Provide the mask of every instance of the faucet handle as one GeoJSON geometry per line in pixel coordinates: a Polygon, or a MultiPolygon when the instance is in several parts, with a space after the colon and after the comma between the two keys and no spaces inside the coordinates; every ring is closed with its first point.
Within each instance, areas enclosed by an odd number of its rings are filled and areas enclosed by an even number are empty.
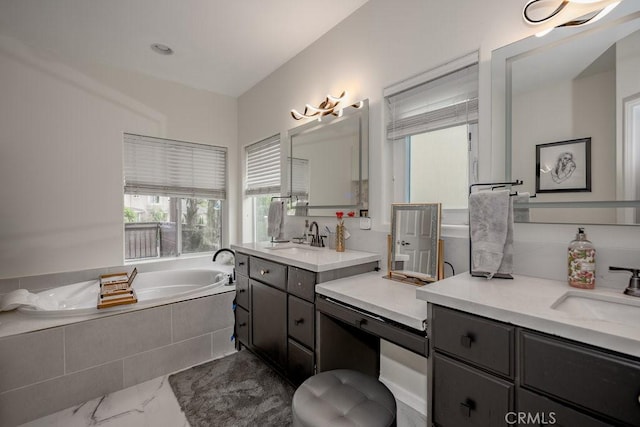
{"type": "Polygon", "coordinates": [[[609,270],[612,271],[627,271],[632,273],[633,277],[640,277],[640,268],[631,268],[623,267],[609,266],[609,270]]]}

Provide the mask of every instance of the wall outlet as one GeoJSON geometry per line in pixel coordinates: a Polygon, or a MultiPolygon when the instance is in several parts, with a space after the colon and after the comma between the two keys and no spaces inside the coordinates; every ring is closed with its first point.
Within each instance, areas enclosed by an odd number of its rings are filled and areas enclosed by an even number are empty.
{"type": "Polygon", "coordinates": [[[370,230],[371,228],[371,218],[369,217],[361,217],[359,223],[359,228],[362,230],[370,230]]]}

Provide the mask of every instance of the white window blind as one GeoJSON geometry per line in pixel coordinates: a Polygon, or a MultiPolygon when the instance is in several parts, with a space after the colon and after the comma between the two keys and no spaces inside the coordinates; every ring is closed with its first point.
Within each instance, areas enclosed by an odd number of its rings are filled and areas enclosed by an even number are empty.
{"type": "Polygon", "coordinates": [[[308,200],[310,182],[309,159],[289,158],[291,174],[292,174],[291,191],[291,195],[300,198],[304,200],[308,200]]]}
{"type": "Polygon", "coordinates": [[[175,197],[218,199],[222,200],[226,199],[227,149],[223,147],[205,145],[124,133],[124,177],[125,183],[124,190],[126,194],[142,194],[175,197]]]}
{"type": "Polygon", "coordinates": [[[394,93],[387,93],[386,100],[389,111],[389,120],[387,124],[387,139],[391,141],[401,139],[409,136],[468,123],[478,122],[478,66],[477,61],[454,70],[447,70],[446,74],[433,78],[433,70],[424,82],[394,93]]]}
{"type": "Polygon", "coordinates": [[[246,147],[246,182],[245,195],[258,195],[280,193],[281,189],[281,161],[280,140],[279,135],[276,135],[246,147]]]}

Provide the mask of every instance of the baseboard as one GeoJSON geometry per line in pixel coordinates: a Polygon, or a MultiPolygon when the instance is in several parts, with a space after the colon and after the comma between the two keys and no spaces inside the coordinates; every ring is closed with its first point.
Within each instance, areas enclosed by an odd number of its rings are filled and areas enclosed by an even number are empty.
{"type": "Polygon", "coordinates": [[[389,380],[381,376],[379,379],[381,382],[387,386],[397,400],[401,402],[422,416],[426,418],[427,401],[419,396],[416,395],[408,391],[404,388],[389,380]]]}

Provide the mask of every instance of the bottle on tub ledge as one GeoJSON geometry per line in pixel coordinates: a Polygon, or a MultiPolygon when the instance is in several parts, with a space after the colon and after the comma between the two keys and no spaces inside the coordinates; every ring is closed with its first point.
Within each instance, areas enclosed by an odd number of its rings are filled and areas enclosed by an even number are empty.
{"type": "Polygon", "coordinates": [[[594,289],[595,285],[596,273],[595,265],[596,261],[596,251],[594,245],[587,238],[584,228],[580,227],[575,239],[569,244],[568,251],[568,282],[570,286],[583,289],[594,289]]]}

